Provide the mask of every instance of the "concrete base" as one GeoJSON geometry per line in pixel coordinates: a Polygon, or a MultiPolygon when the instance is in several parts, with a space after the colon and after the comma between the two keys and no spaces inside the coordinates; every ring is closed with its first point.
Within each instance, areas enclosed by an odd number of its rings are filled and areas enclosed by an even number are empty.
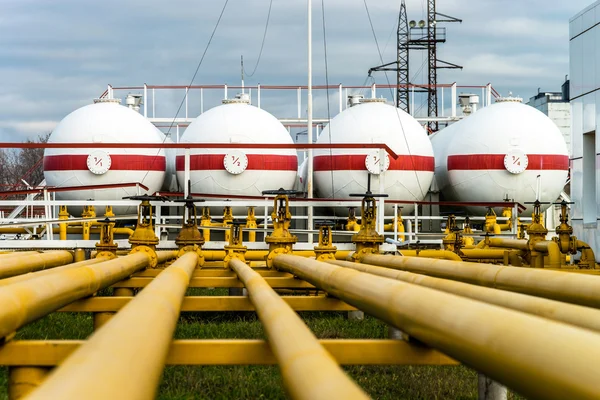
{"type": "Polygon", "coordinates": [[[484,375],[480,373],[478,375],[478,400],[507,400],[507,388],[499,383],[484,375]]]}
{"type": "Polygon", "coordinates": [[[388,325],[388,337],[389,339],[402,340],[406,340],[406,336],[407,336],[404,332],[397,328],[392,326],[388,325]]]}
{"type": "Polygon", "coordinates": [[[359,310],[354,310],[356,311],[348,311],[347,317],[351,320],[364,320],[364,312],[359,310]]]}
{"type": "Polygon", "coordinates": [[[228,291],[229,292],[229,296],[248,296],[248,293],[246,288],[229,288],[228,291]]]}

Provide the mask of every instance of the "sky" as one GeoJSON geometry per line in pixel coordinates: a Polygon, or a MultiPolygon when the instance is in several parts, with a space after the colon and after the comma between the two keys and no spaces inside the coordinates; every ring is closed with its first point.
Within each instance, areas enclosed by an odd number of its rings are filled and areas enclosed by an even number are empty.
{"type": "MultiPolygon", "coordinates": [[[[189,85],[226,0],[52,0],[0,0],[0,141],[20,141],[49,132],[69,113],[101,95],[108,86],[189,85]]],[[[462,23],[443,24],[447,29],[447,42],[439,46],[437,58],[464,66],[462,70],[440,70],[437,83],[456,83],[460,85],[484,85],[489,82],[503,95],[511,93],[527,99],[539,91],[558,91],[568,72],[568,19],[590,4],[593,0],[437,0],[437,11],[462,19],[462,23]]],[[[221,21],[194,80],[194,84],[240,85],[240,56],[244,55],[245,69],[250,73],[254,68],[262,41],[270,0],[229,0],[221,21]]],[[[360,85],[373,83],[366,78],[368,69],[381,63],[363,0],[324,0],[328,80],[330,84],[360,85]]],[[[307,85],[307,0],[274,0],[261,59],[254,75],[245,79],[246,85],[307,85]]],[[[389,62],[395,60],[397,23],[400,0],[366,0],[383,60],[389,62]]],[[[326,82],[322,1],[313,0],[313,84],[321,85],[326,82]]],[[[262,107],[279,117],[295,117],[297,113],[296,91],[262,92],[262,107]]],[[[156,116],[173,117],[183,98],[183,90],[156,91],[156,116]]],[[[427,80],[423,52],[412,52],[411,57],[411,82],[420,84],[427,80]]],[[[426,19],[426,1],[406,0],[409,20],[426,19]]],[[[327,92],[315,91],[315,116],[327,116],[327,92]]],[[[217,105],[224,94],[220,89],[204,92],[204,110],[217,105]]],[[[188,104],[190,116],[200,113],[200,91],[190,91],[188,104]]],[[[338,93],[329,92],[332,117],[337,111],[338,93]]],[[[373,76],[376,84],[387,84],[386,76],[380,73],[373,76]]],[[[115,96],[122,97],[140,90],[116,91],[115,96]]],[[[380,90],[377,95],[392,96],[388,91],[380,90]]],[[[387,78],[393,84],[396,78],[392,72],[387,78]]],[[[301,114],[306,112],[304,92],[301,114]]],[[[415,108],[424,109],[419,98],[415,108]]]]}

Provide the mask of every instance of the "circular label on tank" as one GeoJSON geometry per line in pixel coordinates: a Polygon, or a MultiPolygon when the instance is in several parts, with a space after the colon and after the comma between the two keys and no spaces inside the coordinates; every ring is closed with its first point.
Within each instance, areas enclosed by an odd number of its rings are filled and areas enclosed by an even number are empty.
{"type": "Polygon", "coordinates": [[[527,169],[528,165],[528,158],[526,154],[522,150],[518,149],[513,149],[506,154],[504,158],[504,163],[505,169],[509,172],[513,174],[518,174],[523,172],[527,169]]]}
{"type": "Polygon", "coordinates": [[[390,161],[389,157],[387,153],[385,153],[382,167],[380,164],[380,151],[374,151],[366,156],[365,161],[365,165],[368,171],[372,174],[377,175],[388,170],[390,165],[390,161]]]}
{"type": "Polygon", "coordinates": [[[106,152],[102,150],[96,150],[88,155],[87,160],[87,166],[90,172],[99,175],[106,173],[110,169],[111,165],[111,159],[110,155],[106,152]]]}
{"type": "Polygon", "coordinates": [[[225,154],[223,161],[224,166],[227,172],[235,175],[240,174],[245,171],[248,165],[248,159],[246,155],[242,152],[238,150],[234,150],[225,154]]]}

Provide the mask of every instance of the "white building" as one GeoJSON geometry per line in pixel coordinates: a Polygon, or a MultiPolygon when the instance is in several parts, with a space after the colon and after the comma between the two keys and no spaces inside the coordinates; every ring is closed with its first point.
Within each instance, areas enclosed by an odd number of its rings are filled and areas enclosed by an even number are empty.
{"type": "Polygon", "coordinates": [[[598,170],[600,166],[600,144],[596,134],[600,129],[600,1],[597,1],[570,19],[570,100],[572,108],[571,197],[575,203],[572,208],[571,217],[574,233],[578,238],[590,244],[596,255],[596,261],[599,261],[600,249],[600,233],[597,222],[600,218],[600,174],[598,170]]]}
{"type": "MultiPolygon", "coordinates": [[[[563,135],[569,151],[571,157],[571,108],[568,97],[569,95],[568,90],[564,87],[562,92],[540,92],[535,96],[531,97],[527,104],[539,110],[549,117],[558,127],[563,135]]],[[[565,86],[569,85],[569,81],[565,81],[565,86]]]]}

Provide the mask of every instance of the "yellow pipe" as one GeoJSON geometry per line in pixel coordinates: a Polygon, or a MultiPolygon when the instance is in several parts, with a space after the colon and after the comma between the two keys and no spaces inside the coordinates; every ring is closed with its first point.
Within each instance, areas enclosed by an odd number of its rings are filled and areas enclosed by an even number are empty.
{"type": "Polygon", "coordinates": [[[89,340],[74,352],[51,374],[41,386],[30,395],[28,399],[154,399],[179,316],[182,302],[198,259],[196,252],[187,252],[160,274],[116,315],[91,336],[89,340]]]}
{"type": "Polygon", "coordinates": [[[472,249],[461,249],[461,251],[466,258],[470,260],[502,260],[506,259],[510,265],[515,266],[522,266],[522,262],[519,256],[521,251],[512,249],[494,249],[486,248],[482,249],[478,248],[472,249]]]}
{"type": "Polygon", "coordinates": [[[136,271],[146,267],[151,259],[143,253],[136,253],[127,256],[112,260],[62,271],[0,287],[0,303],[2,307],[0,311],[0,338],[5,337],[27,323],[31,322],[76,300],[90,295],[101,289],[109,286],[129,276],[136,271]]]}
{"type": "Polygon", "coordinates": [[[412,257],[434,258],[451,260],[462,261],[461,257],[455,253],[451,251],[447,250],[400,250],[400,252],[403,256],[412,257]]]}
{"type": "Polygon", "coordinates": [[[290,397],[294,399],[321,399],[326,400],[338,398],[343,399],[368,399],[367,394],[346,375],[332,356],[319,344],[318,340],[296,313],[269,285],[260,275],[238,259],[232,259],[229,264],[247,288],[250,299],[265,330],[268,342],[278,362],[284,383],[290,397]]]}
{"type": "Polygon", "coordinates": [[[165,250],[161,251],[156,251],[158,262],[158,264],[162,264],[177,257],[178,251],[176,250],[165,250]]]}
{"type": "Polygon", "coordinates": [[[0,287],[27,280],[69,269],[77,268],[82,266],[91,265],[109,260],[106,258],[96,258],[78,262],[77,262],[35,272],[27,273],[0,280],[0,287]]]}
{"type": "Polygon", "coordinates": [[[73,254],[74,260],[72,261],[76,262],[85,261],[86,259],[86,257],[85,250],[81,248],[76,248],[78,249],[74,249],[73,254]]]}
{"type": "Polygon", "coordinates": [[[0,279],[35,271],[51,268],[73,262],[73,256],[70,252],[62,250],[50,251],[47,252],[15,257],[11,257],[7,256],[2,258],[2,262],[0,264],[0,279]]]}
{"type": "Polygon", "coordinates": [[[590,263],[592,268],[596,268],[595,256],[594,252],[588,244],[580,240],[576,240],[576,246],[579,251],[581,251],[582,255],[580,262],[585,260],[586,261],[590,263]]]}
{"type": "Polygon", "coordinates": [[[562,259],[559,245],[553,241],[539,241],[534,243],[534,250],[548,254],[548,262],[544,267],[553,268],[561,268],[562,263],[562,259]]]}
{"type": "MultiPolygon", "coordinates": [[[[269,252],[268,250],[248,250],[244,255],[246,260],[251,261],[264,261],[269,252]]],[[[223,261],[226,254],[226,251],[216,250],[203,250],[203,254],[206,261],[223,261]]],[[[314,251],[310,250],[300,250],[292,252],[296,255],[299,255],[305,257],[315,257],[314,251]]],[[[343,260],[347,258],[351,251],[343,250],[339,250],[341,251],[336,251],[335,255],[336,259],[340,259],[343,260]]]]}
{"type": "Polygon", "coordinates": [[[9,257],[21,256],[28,255],[36,254],[40,254],[40,251],[7,251],[7,252],[0,254],[0,260],[5,260],[9,257]]]}
{"type": "MultiPolygon", "coordinates": [[[[489,247],[495,247],[508,248],[522,250],[529,250],[528,244],[527,240],[507,238],[488,238],[489,243],[489,247]]],[[[484,242],[482,241],[480,244],[484,242]]],[[[484,245],[485,247],[485,242],[484,245]]]]}
{"type": "MultiPolygon", "coordinates": [[[[409,335],[430,346],[435,348],[515,390],[526,397],[550,399],[600,399],[600,387],[597,383],[597,361],[600,357],[600,335],[588,330],[427,288],[291,255],[279,255],[273,259],[276,268],[292,273],[326,291],[330,294],[398,328],[409,335]],[[506,327],[512,327],[518,331],[509,331],[506,327]]],[[[455,262],[443,260],[432,260],[447,263],[455,262]]],[[[411,258],[422,263],[423,259],[411,258]]],[[[364,256],[371,259],[377,256],[364,256]]]]}
{"type": "MultiPolygon", "coordinates": [[[[66,225],[65,230],[62,232],[60,227],[53,227],[53,233],[61,235],[66,234],[83,234],[83,227],[78,223],[59,223],[59,225],[66,225]]],[[[0,234],[28,234],[30,233],[27,229],[18,227],[0,227],[0,234]]],[[[130,236],[133,234],[133,229],[125,227],[120,227],[116,228],[113,228],[114,234],[120,234],[130,236]]],[[[99,233],[100,230],[98,226],[99,223],[96,221],[91,222],[85,222],[92,225],[90,229],[90,233],[99,233]]],[[[40,229],[44,228],[44,226],[39,226],[40,229]]],[[[59,240],[65,240],[60,235],[61,239],[59,240]]]]}
{"type": "Polygon", "coordinates": [[[408,257],[373,255],[366,255],[360,260],[364,263],[454,280],[547,298],[596,308],[600,308],[600,277],[563,272],[524,268],[443,260],[412,258],[408,257]]]}
{"type": "Polygon", "coordinates": [[[600,310],[588,307],[580,306],[518,293],[511,292],[483,287],[450,280],[431,277],[424,275],[374,266],[366,264],[332,260],[327,262],[331,264],[355,270],[402,281],[446,292],[527,313],[589,329],[600,332],[600,310]]]}

